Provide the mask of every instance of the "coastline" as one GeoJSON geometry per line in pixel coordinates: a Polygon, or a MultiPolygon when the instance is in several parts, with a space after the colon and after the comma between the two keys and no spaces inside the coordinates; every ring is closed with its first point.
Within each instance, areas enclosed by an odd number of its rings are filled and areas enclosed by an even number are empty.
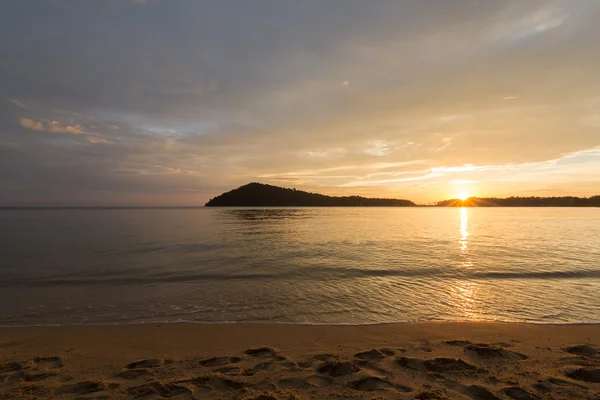
{"type": "Polygon", "coordinates": [[[441,399],[497,398],[506,399],[525,393],[534,398],[568,398],[597,399],[600,395],[600,346],[600,324],[574,324],[558,325],[488,322],[423,322],[393,324],[355,325],[242,324],[150,324],[20,327],[0,327],[0,383],[0,398],[103,398],[237,398],[241,399],[268,398],[416,398],[421,395],[441,399]]]}

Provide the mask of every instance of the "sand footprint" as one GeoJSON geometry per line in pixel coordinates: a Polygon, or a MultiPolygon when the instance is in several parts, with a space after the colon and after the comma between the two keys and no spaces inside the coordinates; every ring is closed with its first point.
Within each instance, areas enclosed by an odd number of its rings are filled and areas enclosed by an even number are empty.
{"type": "Polygon", "coordinates": [[[329,386],[333,384],[334,383],[333,379],[326,377],[314,375],[314,376],[309,377],[307,380],[312,386],[320,388],[329,386]]]}
{"type": "Polygon", "coordinates": [[[270,394],[261,394],[259,395],[254,397],[250,397],[245,400],[279,400],[279,398],[274,395],[270,394]]]}
{"type": "Polygon", "coordinates": [[[366,391],[372,391],[392,389],[401,392],[406,393],[412,391],[412,389],[406,386],[402,385],[395,385],[388,381],[384,379],[378,377],[372,376],[367,377],[352,381],[348,383],[349,387],[357,390],[366,391]]]}
{"type": "Polygon", "coordinates": [[[146,398],[156,398],[156,396],[171,398],[177,397],[179,399],[192,398],[192,394],[191,390],[185,387],[173,384],[165,384],[156,381],[127,389],[127,394],[135,399],[146,398]]]}
{"type": "Polygon", "coordinates": [[[120,372],[114,375],[117,377],[130,380],[136,379],[144,377],[148,377],[154,375],[149,371],[145,369],[128,369],[130,370],[125,370],[120,372]]]}
{"type": "Polygon", "coordinates": [[[16,362],[6,362],[8,363],[1,364],[0,367],[0,373],[8,373],[18,371],[22,369],[22,365],[16,362]]]}
{"type": "Polygon", "coordinates": [[[63,363],[60,357],[52,356],[54,357],[34,357],[33,362],[39,366],[47,368],[59,368],[63,367],[63,363]]]}
{"type": "Polygon", "coordinates": [[[473,344],[471,341],[467,340],[449,340],[442,342],[442,343],[453,346],[465,347],[473,344]]]}
{"type": "Polygon", "coordinates": [[[447,372],[453,372],[474,371],[478,368],[460,359],[446,358],[438,358],[427,360],[423,360],[415,358],[401,357],[396,359],[397,364],[402,367],[419,371],[440,373],[447,372]]]}
{"type": "Polygon", "coordinates": [[[598,354],[598,349],[589,345],[574,345],[576,346],[571,346],[563,348],[563,350],[569,353],[582,356],[587,356],[589,357],[598,354]]]}
{"type": "Polygon", "coordinates": [[[516,400],[542,400],[539,396],[532,394],[520,387],[509,387],[502,390],[509,398],[516,400]]]}
{"type": "Polygon", "coordinates": [[[49,378],[54,377],[57,375],[54,373],[47,372],[44,372],[40,373],[28,373],[23,376],[23,380],[27,382],[37,382],[48,379],[49,378]]]}
{"type": "Polygon", "coordinates": [[[106,389],[105,384],[101,382],[91,381],[85,381],[74,384],[63,386],[55,390],[55,394],[61,395],[64,394],[68,394],[81,395],[85,394],[98,392],[106,389]]]}
{"type": "Polygon", "coordinates": [[[579,369],[572,370],[567,372],[566,375],[570,378],[577,380],[582,381],[593,383],[600,383],[600,368],[577,368],[579,369]]]}
{"type": "Polygon", "coordinates": [[[220,366],[228,364],[233,364],[238,363],[242,361],[242,358],[236,357],[213,357],[211,358],[199,361],[199,364],[202,366],[209,367],[213,367],[220,366]]]}
{"type": "Polygon", "coordinates": [[[464,389],[464,394],[465,394],[474,400],[501,400],[492,393],[486,388],[482,386],[472,385],[464,389]]]}
{"type": "Polygon", "coordinates": [[[267,370],[271,368],[273,366],[273,362],[264,362],[259,364],[258,364],[251,368],[247,369],[243,371],[243,375],[248,376],[252,376],[261,371],[267,370]]]}
{"type": "Polygon", "coordinates": [[[396,353],[390,349],[373,349],[368,351],[356,353],[354,356],[356,358],[366,360],[380,360],[386,357],[394,355],[396,353]]]}
{"type": "Polygon", "coordinates": [[[279,380],[278,382],[278,386],[283,389],[304,389],[313,387],[307,380],[300,378],[296,378],[292,377],[290,378],[284,378],[279,380]]]}
{"type": "Polygon", "coordinates": [[[223,366],[225,367],[218,368],[213,371],[215,372],[230,375],[239,375],[243,372],[242,371],[240,367],[232,366],[223,366]]]}
{"type": "Polygon", "coordinates": [[[496,360],[500,359],[505,360],[525,360],[529,358],[526,355],[504,349],[503,347],[485,344],[472,344],[465,347],[465,352],[471,356],[475,356],[481,359],[490,360],[496,360]]]}
{"type": "Polygon", "coordinates": [[[255,357],[269,357],[280,358],[285,359],[283,358],[278,356],[279,350],[274,348],[268,347],[262,347],[258,348],[252,348],[245,351],[244,353],[250,356],[255,357]]]}
{"type": "Polygon", "coordinates": [[[443,391],[439,390],[434,390],[432,391],[423,391],[416,395],[415,399],[418,400],[449,400],[449,399],[443,391]]]}
{"type": "Polygon", "coordinates": [[[162,367],[166,363],[169,363],[161,359],[144,359],[142,360],[136,361],[128,364],[124,367],[127,369],[131,369],[148,368],[162,367]]]}
{"type": "Polygon", "coordinates": [[[242,389],[247,385],[243,382],[239,381],[235,381],[230,379],[214,376],[205,376],[201,377],[195,378],[188,382],[200,387],[207,387],[212,389],[221,390],[238,390],[242,389]]]}
{"type": "Polygon", "coordinates": [[[328,353],[324,353],[322,354],[318,354],[313,356],[308,359],[303,360],[297,363],[298,367],[303,368],[309,368],[313,366],[317,361],[329,361],[336,360],[337,356],[328,353]]]}
{"type": "Polygon", "coordinates": [[[349,361],[329,361],[331,362],[326,362],[320,366],[319,366],[317,370],[319,373],[329,375],[333,377],[337,377],[351,374],[360,371],[360,367],[356,363],[349,361]]]}

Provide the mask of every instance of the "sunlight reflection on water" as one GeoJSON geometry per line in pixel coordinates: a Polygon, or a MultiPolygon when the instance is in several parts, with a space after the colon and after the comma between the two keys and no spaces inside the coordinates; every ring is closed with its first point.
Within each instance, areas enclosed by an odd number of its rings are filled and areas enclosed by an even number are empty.
{"type": "Polygon", "coordinates": [[[491,320],[557,323],[600,322],[600,247],[600,213],[598,209],[364,208],[288,208],[248,209],[1,211],[0,221],[0,325],[67,323],[115,323],[169,321],[216,322],[224,321],[327,323],[366,323],[437,320],[491,320]]]}

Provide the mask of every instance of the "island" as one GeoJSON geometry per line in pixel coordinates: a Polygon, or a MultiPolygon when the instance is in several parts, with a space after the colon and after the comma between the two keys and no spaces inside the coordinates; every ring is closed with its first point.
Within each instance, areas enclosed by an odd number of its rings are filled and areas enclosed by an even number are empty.
{"type": "Polygon", "coordinates": [[[412,201],[403,199],[369,198],[358,196],[330,196],[293,189],[252,182],[213,198],[204,205],[207,207],[233,207],[256,206],[294,206],[339,207],[377,206],[390,207],[400,207],[417,206],[412,201]]]}

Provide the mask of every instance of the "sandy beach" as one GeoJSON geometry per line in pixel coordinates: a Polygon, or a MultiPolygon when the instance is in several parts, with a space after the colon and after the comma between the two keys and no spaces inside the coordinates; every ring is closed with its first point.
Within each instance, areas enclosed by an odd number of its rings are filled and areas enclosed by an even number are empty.
{"type": "Polygon", "coordinates": [[[600,325],[575,325],[559,326],[489,323],[417,323],[362,326],[324,326],[249,324],[185,324],[0,328],[0,398],[111,399],[204,399],[308,399],[312,398],[454,399],[600,399],[600,325]]]}

